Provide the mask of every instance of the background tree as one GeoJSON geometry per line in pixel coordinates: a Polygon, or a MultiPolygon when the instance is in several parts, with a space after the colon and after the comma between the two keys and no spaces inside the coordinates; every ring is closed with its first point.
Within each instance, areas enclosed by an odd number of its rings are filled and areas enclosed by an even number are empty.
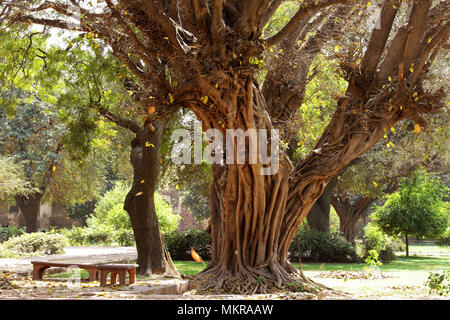
{"type": "Polygon", "coordinates": [[[164,130],[169,119],[162,116],[155,107],[149,104],[148,92],[143,90],[134,77],[117,58],[103,51],[96,36],[91,33],[86,36],[67,39],[67,49],[57,49],[52,53],[53,65],[64,64],[59,70],[59,75],[70,73],[73,77],[65,80],[66,93],[62,94],[58,102],[59,106],[65,110],[68,115],[65,121],[71,123],[71,135],[75,140],[71,142],[79,149],[94,150],[105,147],[127,150],[130,158],[123,159],[124,152],[115,152],[121,155],[121,161],[115,160],[114,164],[125,163],[130,169],[117,171],[128,172],[127,180],[131,180],[131,187],[123,205],[130,216],[138,254],[138,273],[142,275],[163,274],[170,276],[179,276],[165,247],[156,212],[154,195],[157,187],[161,156],[160,151],[164,130]],[[113,140],[108,138],[100,139],[95,136],[99,130],[115,136],[113,140]],[[75,111],[73,105],[78,105],[75,111]]]}
{"type": "MultiPolygon", "coordinates": [[[[64,127],[58,125],[54,117],[45,113],[45,107],[38,107],[33,103],[20,106],[20,110],[11,120],[4,112],[0,114],[0,147],[3,152],[9,155],[15,154],[17,161],[24,163],[24,167],[26,179],[34,187],[38,189],[34,192],[29,194],[15,196],[15,200],[24,218],[27,232],[33,232],[37,231],[41,200],[48,187],[51,178],[56,170],[56,166],[61,157],[62,147],[62,138],[64,127]]],[[[34,102],[39,105],[39,101],[34,102]]]]}
{"type": "MultiPolygon", "coordinates": [[[[158,156],[162,127],[155,121],[160,130],[156,131],[145,115],[150,109],[145,100],[145,94],[140,91],[127,69],[113,57],[102,51],[92,33],[62,41],[56,45],[49,45],[45,43],[49,35],[45,28],[41,33],[24,29],[1,30],[5,50],[2,80],[10,86],[17,86],[23,91],[27,90],[41,101],[48,101],[48,106],[40,105],[32,109],[35,113],[54,118],[53,123],[64,129],[64,135],[60,135],[59,151],[64,146],[66,158],[58,158],[61,165],[57,170],[56,161],[48,164],[46,179],[37,193],[22,200],[16,199],[23,212],[33,211],[30,231],[36,231],[41,199],[45,191],[51,191],[51,199],[69,205],[94,201],[105,181],[105,170],[112,170],[128,180],[135,170],[142,171],[135,179],[135,186],[130,193],[126,206],[134,217],[133,221],[138,240],[139,272],[143,274],[158,273],[178,275],[163,245],[153,201],[153,194],[157,181],[156,177],[160,160],[158,156]],[[127,150],[132,153],[132,163],[124,157],[127,150]],[[70,194],[70,200],[66,199],[73,187],[78,189],[70,194]],[[149,157],[154,165],[147,166],[149,157]],[[126,119],[131,114],[138,119],[126,119]],[[83,188],[89,182],[91,188],[83,188]],[[121,78],[123,82],[113,82],[121,78]],[[65,194],[57,191],[66,190],[65,194]],[[144,99],[141,104],[136,102],[144,99]],[[116,128],[123,127],[123,131],[116,128]]],[[[22,111],[21,101],[4,88],[2,104],[5,111],[12,113],[16,110],[22,111]]],[[[23,121],[23,127],[32,127],[38,136],[51,135],[56,126],[39,127],[30,117],[23,121]]],[[[30,146],[30,150],[44,156],[48,155],[46,148],[36,148],[22,136],[14,140],[15,133],[6,132],[7,139],[30,146]]],[[[53,143],[55,139],[45,136],[40,143],[53,143]]],[[[10,153],[14,149],[11,144],[6,152],[10,153]]],[[[29,170],[36,175],[36,167],[29,170]]]]}
{"type": "Polygon", "coordinates": [[[13,197],[17,195],[26,195],[34,191],[30,181],[26,180],[22,164],[16,162],[13,157],[0,156],[0,199],[4,201],[9,197],[13,197]]]}
{"type": "Polygon", "coordinates": [[[402,178],[409,178],[416,169],[423,167],[437,175],[444,176],[448,174],[448,151],[446,147],[449,141],[447,116],[445,112],[427,118],[428,125],[427,129],[418,129],[412,122],[408,121],[391,128],[379,142],[369,151],[362,156],[352,165],[348,167],[338,175],[339,182],[332,192],[331,202],[340,218],[341,235],[353,244],[358,230],[355,230],[356,222],[368,213],[370,207],[375,200],[396,191],[402,178]]]}
{"type": "Polygon", "coordinates": [[[98,185],[99,171],[94,170],[93,162],[83,165],[81,159],[76,163],[70,160],[68,156],[70,149],[67,143],[69,127],[61,121],[65,112],[57,109],[56,102],[61,91],[61,81],[55,77],[44,77],[44,71],[48,66],[46,57],[47,41],[47,35],[43,32],[20,29],[0,30],[0,37],[3,45],[0,49],[2,53],[1,58],[0,120],[1,124],[0,133],[1,154],[14,156],[16,161],[23,164],[26,181],[33,187],[33,192],[25,195],[16,195],[15,200],[24,217],[28,232],[36,231],[38,227],[38,220],[41,200],[53,201],[63,204],[70,204],[84,198],[87,194],[95,195],[98,185]]]}
{"type": "MultiPolygon", "coordinates": [[[[278,171],[270,176],[260,175],[263,163],[238,165],[236,157],[225,165],[213,165],[210,198],[211,231],[213,254],[210,265],[195,279],[202,289],[248,292],[263,292],[293,281],[306,281],[288,261],[288,249],[296,231],[330,180],[345,166],[375,145],[387,129],[408,117],[425,126],[420,114],[432,112],[443,107],[441,100],[443,91],[429,90],[424,86],[424,81],[435,57],[446,43],[449,31],[447,1],[432,6],[432,0],[404,2],[388,0],[381,3],[380,27],[362,33],[359,28],[346,36],[338,50],[349,86],[344,95],[338,99],[335,113],[311,152],[293,167],[286,152],[280,151],[278,171]],[[408,10],[407,20],[396,14],[400,10],[408,10]]],[[[117,1],[104,0],[99,11],[72,0],[82,14],[80,25],[75,28],[62,19],[71,15],[67,5],[59,1],[38,1],[33,5],[24,6],[22,1],[8,2],[2,12],[9,21],[40,24],[98,35],[125,64],[149,95],[149,104],[163,113],[173,105],[182,105],[191,109],[202,122],[203,130],[216,129],[225,133],[225,129],[272,129],[283,123],[277,119],[289,119],[291,108],[277,103],[279,90],[261,90],[255,78],[265,50],[274,49],[292,34],[308,25],[311,17],[330,6],[354,1],[301,1],[295,13],[279,31],[267,38],[262,38],[262,30],[283,1],[195,1],[117,1]],[[50,12],[59,16],[51,17],[50,12]]],[[[356,15],[352,20],[358,27],[362,20],[356,15]]],[[[268,149],[279,146],[276,141],[268,142],[268,149]]]]}
{"type": "Polygon", "coordinates": [[[402,180],[399,187],[399,191],[388,196],[385,204],[377,208],[372,218],[379,228],[387,234],[392,236],[396,236],[400,235],[404,237],[406,246],[406,256],[409,256],[408,240],[412,236],[419,238],[433,238],[438,236],[446,231],[449,218],[448,207],[442,201],[443,197],[448,195],[448,188],[443,184],[439,178],[436,178],[422,170],[415,172],[410,180],[402,180]]]}

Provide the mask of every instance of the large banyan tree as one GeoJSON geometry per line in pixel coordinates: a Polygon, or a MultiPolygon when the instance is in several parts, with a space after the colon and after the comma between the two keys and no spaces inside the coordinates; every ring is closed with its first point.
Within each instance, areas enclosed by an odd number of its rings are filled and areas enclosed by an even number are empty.
{"type": "MultiPolygon", "coordinates": [[[[283,141],[289,141],[292,118],[302,100],[309,61],[327,39],[339,41],[337,48],[347,48],[340,58],[349,85],[344,95],[339,97],[334,115],[311,153],[293,166],[286,151],[280,149],[278,170],[273,175],[262,175],[260,170],[268,165],[261,162],[239,164],[236,159],[227,159],[227,164],[214,164],[210,195],[210,216],[213,257],[207,268],[194,281],[203,289],[224,290],[228,292],[261,292],[282,287],[293,281],[307,281],[288,261],[288,250],[294,234],[330,180],[344,167],[373,146],[389,128],[407,117],[424,126],[422,114],[441,109],[441,92],[427,90],[424,84],[432,64],[441,49],[446,46],[449,32],[448,1],[416,0],[407,1],[393,0],[378,1],[379,19],[372,30],[367,30],[360,47],[355,46],[351,37],[343,34],[344,25],[353,24],[358,30],[364,23],[364,16],[357,13],[368,5],[366,1],[324,0],[299,0],[297,10],[279,30],[264,39],[262,30],[285,1],[279,0],[151,0],[56,1],[2,1],[1,15],[12,23],[38,24],[86,33],[109,47],[137,78],[142,91],[146,92],[149,109],[155,108],[154,117],[161,116],[174,105],[191,109],[202,123],[203,130],[216,129],[225,135],[227,129],[280,129],[283,141]],[[256,77],[262,59],[267,65],[266,79],[261,85],[256,77]],[[80,18],[74,23],[66,22],[78,12],[80,18]],[[277,52],[271,58],[264,60],[268,52],[277,52]],[[304,45],[311,46],[309,50],[301,52],[304,45]]],[[[250,157],[248,148],[245,152],[246,160],[250,157]]],[[[267,141],[269,150],[273,141],[267,141]]]]}

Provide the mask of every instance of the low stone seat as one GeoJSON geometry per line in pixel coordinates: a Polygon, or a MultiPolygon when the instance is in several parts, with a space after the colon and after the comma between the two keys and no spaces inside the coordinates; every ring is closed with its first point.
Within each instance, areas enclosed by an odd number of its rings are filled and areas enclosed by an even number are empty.
{"type": "Polygon", "coordinates": [[[93,281],[98,280],[98,271],[97,264],[87,263],[66,262],[46,261],[30,261],[33,265],[33,275],[32,280],[42,280],[46,269],[53,267],[61,267],[65,268],[73,266],[86,270],[89,274],[89,281],[93,281]]]}
{"type": "Polygon", "coordinates": [[[133,264],[98,264],[97,267],[100,272],[100,286],[106,286],[106,281],[108,273],[111,273],[111,284],[116,283],[117,275],[119,275],[119,284],[125,286],[126,284],[126,275],[128,271],[129,277],[129,284],[135,283],[135,279],[136,267],[139,265],[133,264]]]}
{"type": "Polygon", "coordinates": [[[73,266],[89,271],[89,282],[94,281],[99,279],[98,274],[100,271],[100,286],[106,286],[107,275],[111,272],[111,282],[112,284],[116,283],[117,275],[119,275],[119,284],[125,286],[126,284],[126,274],[128,271],[129,277],[129,285],[135,282],[136,267],[139,265],[133,264],[109,264],[87,263],[67,262],[45,261],[30,261],[33,265],[33,280],[42,280],[46,269],[53,267],[63,267],[65,268],[73,266]]]}

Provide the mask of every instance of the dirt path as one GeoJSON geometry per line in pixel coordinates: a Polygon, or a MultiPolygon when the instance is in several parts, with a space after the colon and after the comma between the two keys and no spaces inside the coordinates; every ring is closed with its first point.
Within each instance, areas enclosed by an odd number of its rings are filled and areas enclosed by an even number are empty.
{"type": "MultiPolygon", "coordinates": [[[[86,263],[105,263],[127,261],[135,261],[137,257],[136,247],[66,247],[64,254],[28,257],[12,259],[0,259],[0,272],[5,270],[13,272],[23,276],[27,276],[32,274],[32,268],[31,261],[36,260],[70,262],[80,261],[86,263]]],[[[50,268],[47,272],[52,273],[61,272],[61,268],[50,268]]]]}

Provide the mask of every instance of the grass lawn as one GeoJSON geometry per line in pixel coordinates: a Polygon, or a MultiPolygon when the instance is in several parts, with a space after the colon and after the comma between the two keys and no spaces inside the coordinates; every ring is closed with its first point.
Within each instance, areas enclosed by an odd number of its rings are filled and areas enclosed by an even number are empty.
{"type": "Polygon", "coordinates": [[[431,253],[435,254],[440,253],[444,253],[450,254],[450,250],[448,247],[444,247],[438,246],[432,243],[419,243],[415,244],[410,244],[409,247],[410,254],[431,253]]]}
{"type": "MultiPolygon", "coordinates": [[[[435,271],[450,270],[450,257],[440,256],[425,257],[421,256],[411,256],[407,258],[404,256],[400,256],[398,260],[381,266],[379,271],[386,272],[413,271],[435,271]]],[[[363,263],[352,264],[346,263],[303,263],[303,271],[362,271],[367,266],[363,263]]],[[[199,263],[192,261],[173,261],[180,273],[194,275],[202,270],[206,267],[207,263],[199,263]]],[[[298,269],[298,263],[294,264],[298,269]]]]}
{"type": "MultiPolygon", "coordinates": [[[[430,298],[437,299],[447,298],[433,294],[430,296],[428,290],[424,285],[430,272],[440,272],[444,270],[450,270],[450,255],[442,256],[411,256],[407,258],[404,256],[399,256],[398,260],[381,266],[380,270],[383,274],[388,276],[387,280],[383,278],[363,279],[339,279],[320,276],[325,271],[364,271],[366,266],[364,263],[353,264],[341,263],[303,263],[303,269],[305,276],[317,282],[332,288],[352,294],[362,299],[426,299],[430,298]]],[[[175,264],[180,273],[191,274],[195,274],[201,271],[206,265],[206,263],[198,263],[191,261],[174,261],[175,264]]],[[[297,268],[299,264],[294,264],[297,268]]]]}
{"type": "MultiPolygon", "coordinates": [[[[442,257],[435,256],[431,257],[415,256],[411,256],[407,258],[404,256],[400,256],[398,260],[385,264],[380,267],[380,271],[385,272],[408,271],[425,271],[450,270],[450,257],[442,257]]],[[[335,271],[339,270],[346,271],[362,271],[367,266],[363,263],[354,264],[342,263],[303,263],[303,270],[308,271],[335,271]]],[[[298,268],[298,263],[294,265],[298,268]]]]}
{"type": "MultiPolygon", "coordinates": [[[[396,261],[380,266],[380,271],[385,272],[416,271],[435,271],[450,270],[450,257],[426,257],[414,256],[407,258],[403,256],[396,261]]],[[[303,271],[362,271],[367,266],[363,263],[354,264],[342,263],[328,263],[303,263],[303,271]]],[[[180,273],[191,275],[195,275],[201,271],[207,266],[207,262],[199,263],[192,261],[174,261],[175,266],[180,273]]],[[[68,273],[58,273],[60,274],[49,275],[48,278],[66,278],[71,275],[68,273]]],[[[81,270],[81,278],[88,278],[88,274],[86,270],[81,270]]],[[[293,265],[298,268],[298,263],[293,265]]]]}

